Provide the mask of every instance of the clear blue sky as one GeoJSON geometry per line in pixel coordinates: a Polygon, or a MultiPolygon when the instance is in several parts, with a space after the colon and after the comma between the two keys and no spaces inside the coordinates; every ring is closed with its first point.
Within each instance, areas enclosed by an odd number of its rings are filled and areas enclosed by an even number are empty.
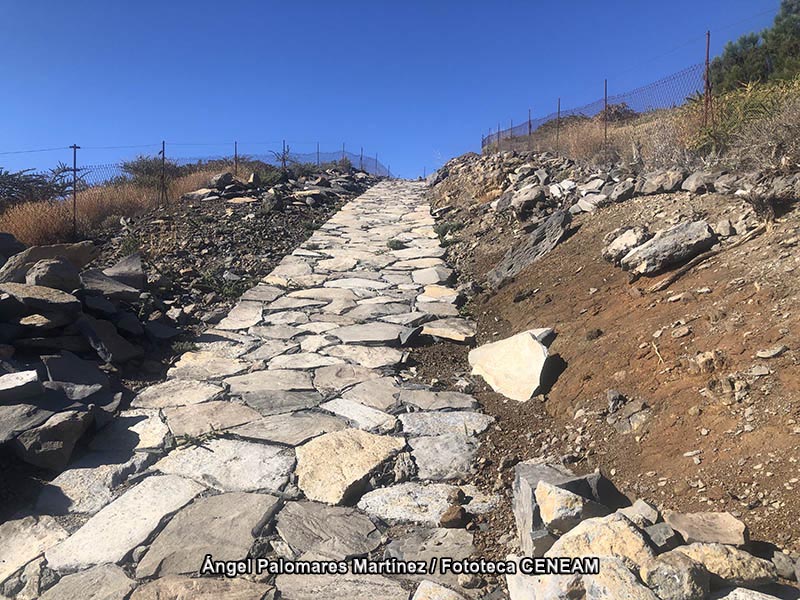
{"type": "MultiPolygon", "coordinates": [[[[268,147],[254,143],[288,140],[293,150],[312,151],[318,140],[324,149],[363,147],[401,176],[414,177],[433,170],[452,157],[480,147],[480,136],[499,121],[526,119],[529,105],[537,116],[551,112],[559,95],[565,108],[601,98],[603,77],[608,77],[611,94],[651,82],[703,59],[705,29],[712,30],[712,54],[718,53],[726,41],[771,24],[780,0],[580,0],[566,1],[374,0],[307,1],[105,0],[0,0],[0,152],[66,146],[73,143],[89,147],[168,143],[223,143],[217,146],[168,146],[168,155],[232,154],[232,140],[240,140],[242,153],[264,152],[268,147]]],[[[13,169],[50,166],[71,156],[68,150],[40,154],[0,155],[0,166],[13,169]]],[[[110,162],[133,156],[138,149],[81,150],[80,161],[85,164],[110,162]]]]}

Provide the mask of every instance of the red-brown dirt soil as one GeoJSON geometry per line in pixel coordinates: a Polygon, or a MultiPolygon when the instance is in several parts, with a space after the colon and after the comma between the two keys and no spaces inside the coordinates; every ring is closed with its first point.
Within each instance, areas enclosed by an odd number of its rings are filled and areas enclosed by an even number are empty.
{"type": "MultiPolygon", "coordinates": [[[[648,287],[670,273],[631,282],[628,274],[601,257],[604,235],[622,225],[647,225],[653,231],[687,219],[705,218],[710,224],[727,217],[734,222],[749,209],[743,201],[715,194],[700,196],[681,193],[637,198],[576,217],[572,235],[498,291],[484,289],[464,308],[479,324],[476,346],[532,328],[553,327],[558,335],[550,347],[551,367],[562,370],[546,392],[523,404],[501,397],[475,377],[473,393],[497,422],[484,437],[477,484],[501,493],[505,503],[482,524],[487,533],[479,538],[484,554],[502,554],[504,534],[515,535],[510,503],[514,462],[544,456],[562,459],[580,473],[600,468],[631,498],[641,497],[663,508],[684,511],[729,511],[748,524],[753,539],[769,541],[794,554],[800,552],[800,368],[800,310],[800,209],[783,214],[766,232],[732,248],[739,235],[724,244],[722,252],[688,271],[662,292],[649,292],[648,287]],[[639,429],[619,434],[606,420],[610,388],[650,406],[650,416],[639,429]],[[756,358],[756,352],[784,345],[787,350],[773,359],[756,358]],[[697,366],[698,353],[715,352],[713,361],[697,366]],[[691,332],[682,338],[672,336],[685,325],[691,332]]],[[[462,226],[451,238],[447,256],[463,281],[481,283],[521,232],[513,219],[492,216],[488,206],[467,195],[437,194],[435,188],[432,195],[434,208],[451,207],[441,213],[440,222],[462,226]]],[[[422,380],[438,379],[449,388],[468,371],[467,347],[454,344],[415,350],[422,380]]]]}

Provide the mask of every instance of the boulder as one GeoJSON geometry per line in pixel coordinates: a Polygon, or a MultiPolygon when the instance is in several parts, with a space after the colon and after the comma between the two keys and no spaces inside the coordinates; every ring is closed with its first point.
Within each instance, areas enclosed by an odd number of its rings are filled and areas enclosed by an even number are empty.
{"type": "Polygon", "coordinates": [[[140,291],[104,274],[100,269],[89,269],[82,272],[80,276],[83,287],[87,292],[104,296],[110,300],[127,302],[131,303],[139,300],[140,291]]]}
{"type": "Polygon", "coordinates": [[[620,264],[623,269],[642,275],[648,275],[656,273],[672,265],[686,261],[711,248],[718,241],[716,236],[706,221],[682,222],[669,229],[658,231],[653,238],[632,250],[620,260],[620,264]]]}
{"type": "Polygon", "coordinates": [[[330,504],[338,504],[346,500],[359,496],[369,475],[392,455],[400,451],[406,444],[402,438],[376,435],[357,429],[346,429],[319,436],[297,449],[297,464],[296,473],[299,487],[309,499],[330,504]]]}
{"type": "Polygon", "coordinates": [[[714,191],[714,184],[717,178],[717,176],[706,171],[697,171],[688,177],[682,184],[681,189],[694,193],[704,193],[714,191]]]}
{"type": "Polygon", "coordinates": [[[41,286],[16,283],[2,283],[0,287],[0,293],[4,292],[12,297],[18,302],[30,313],[40,313],[71,317],[75,317],[80,312],[82,307],[80,302],[74,295],[55,289],[41,286]]]}
{"type": "Polygon", "coordinates": [[[138,253],[134,253],[123,258],[114,265],[102,271],[103,274],[115,280],[120,283],[137,290],[143,290],[146,282],[146,277],[143,268],[141,255],[138,253]]]}
{"type": "Polygon", "coordinates": [[[13,447],[16,453],[23,461],[38,467],[55,471],[62,471],[68,464],[77,441],[81,437],[91,424],[93,419],[89,410],[72,410],[57,413],[42,424],[26,431],[17,436],[13,443],[13,447]]]}
{"type": "Polygon", "coordinates": [[[601,556],[616,557],[634,564],[644,564],[655,556],[641,532],[625,517],[617,512],[606,517],[589,519],[582,522],[558,539],[544,555],[548,556],[571,557],[601,556]]]}
{"type": "MultiPolygon", "coordinates": [[[[624,560],[611,557],[601,557],[599,573],[582,575],[553,575],[531,576],[519,573],[506,576],[510,600],[659,600],[657,596],[637,579],[628,568],[624,560]]],[[[517,558],[512,556],[512,560],[517,558]]]]}
{"type": "Polygon", "coordinates": [[[704,566],[711,576],[711,586],[717,588],[729,586],[758,587],[774,583],[777,579],[777,572],[775,566],[772,562],[759,558],[737,548],[717,543],[695,543],[678,547],[675,551],[680,552],[704,566]]]}
{"type": "Polygon", "coordinates": [[[215,175],[211,178],[210,183],[211,187],[220,190],[224,190],[227,186],[232,184],[234,180],[233,174],[229,172],[224,172],[215,175]]]}
{"type": "Polygon", "coordinates": [[[555,535],[562,535],[573,528],[582,521],[589,518],[605,516],[611,511],[607,507],[562,488],[541,480],[534,491],[534,495],[540,516],[546,528],[555,535]]]}
{"type": "Polygon", "coordinates": [[[644,528],[644,532],[653,547],[660,553],[662,553],[676,548],[683,543],[682,538],[666,523],[662,522],[644,528]]]}
{"type": "Polygon", "coordinates": [[[620,182],[613,187],[608,197],[611,202],[621,202],[629,199],[633,197],[635,193],[635,182],[631,179],[627,179],[620,182]]]}
{"type": "Polygon", "coordinates": [[[551,251],[564,237],[571,222],[571,214],[565,210],[557,210],[517,244],[510,248],[498,265],[487,273],[487,280],[490,286],[495,288],[499,287],[509,279],[515,276],[531,264],[535,262],[551,251]]]}
{"type": "Polygon", "coordinates": [[[43,246],[34,246],[22,251],[8,259],[0,270],[0,283],[12,282],[21,283],[25,281],[26,274],[31,267],[41,260],[62,258],[73,264],[75,268],[81,269],[97,257],[99,250],[90,240],[74,244],[59,244],[43,246]]]}
{"type": "Polygon", "coordinates": [[[411,600],[465,600],[463,596],[443,586],[428,580],[424,580],[418,586],[411,600]]]}
{"type": "Polygon", "coordinates": [[[715,512],[693,513],[684,514],[675,512],[666,512],[665,521],[676,531],[681,534],[686,543],[690,544],[695,542],[716,543],[740,546],[747,544],[749,540],[749,533],[745,524],[728,512],[715,512]]]}
{"type": "Polygon", "coordinates": [[[677,191],[686,178],[686,173],[681,170],[667,170],[650,174],[645,177],[641,190],[641,194],[648,195],[666,193],[677,191]]]}
{"type": "Polygon", "coordinates": [[[0,403],[9,402],[19,402],[26,399],[38,396],[43,392],[43,388],[36,370],[28,370],[19,372],[0,375],[0,403]]]}
{"type": "Polygon", "coordinates": [[[144,350],[140,347],[132,344],[120,335],[112,322],[96,319],[87,315],[83,315],[76,322],[77,329],[85,336],[100,358],[106,362],[121,363],[143,356],[144,350]]]}
{"type": "Polygon", "coordinates": [[[25,250],[26,246],[20,242],[10,233],[0,232],[0,267],[2,267],[4,262],[10,257],[19,253],[25,250]]]}
{"type": "Polygon", "coordinates": [[[675,551],[670,551],[643,565],[640,570],[640,576],[643,582],[662,600],[705,600],[710,590],[709,574],[703,566],[682,553],[675,551]]]}
{"type": "Polygon", "coordinates": [[[653,236],[646,227],[633,226],[635,227],[622,227],[611,232],[604,238],[607,244],[602,251],[602,255],[604,259],[618,266],[622,258],[627,255],[630,251],[648,241],[653,236]]]}
{"type": "Polygon", "coordinates": [[[540,386],[542,373],[548,354],[547,347],[538,340],[533,330],[528,330],[508,338],[481,346],[470,351],[468,357],[474,375],[480,375],[494,391],[512,399],[522,402],[529,400],[540,386]]]}
{"type": "Polygon", "coordinates": [[[52,288],[67,292],[71,292],[81,287],[80,272],[72,263],[62,257],[52,259],[43,259],[34,264],[28,271],[25,277],[25,283],[29,285],[34,285],[52,288]]]}
{"type": "Polygon", "coordinates": [[[95,363],[81,359],[67,350],[62,352],[60,356],[43,356],[42,360],[45,366],[49,380],[57,387],[63,390],[71,400],[83,400],[100,391],[108,389],[110,384],[108,377],[95,363]]]}

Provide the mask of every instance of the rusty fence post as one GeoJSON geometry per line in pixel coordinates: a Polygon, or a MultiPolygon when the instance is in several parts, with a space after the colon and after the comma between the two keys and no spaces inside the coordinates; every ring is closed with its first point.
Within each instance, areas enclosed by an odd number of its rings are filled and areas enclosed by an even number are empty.
{"type": "Polygon", "coordinates": [[[234,140],[234,175],[238,177],[238,142],[234,140]]]}
{"type": "Polygon", "coordinates": [[[77,151],[81,147],[73,143],[70,147],[73,151],[73,169],[72,167],[73,174],[72,197],[73,210],[72,219],[72,228],[73,240],[77,242],[77,166],[77,151]]]}
{"type": "Polygon", "coordinates": [[[316,162],[318,169],[320,166],[320,146],[319,142],[317,142],[316,153],[316,162]]]}
{"type": "Polygon", "coordinates": [[[363,145],[360,150],[360,154],[359,169],[361,171],[363,171],[363,145]]]}

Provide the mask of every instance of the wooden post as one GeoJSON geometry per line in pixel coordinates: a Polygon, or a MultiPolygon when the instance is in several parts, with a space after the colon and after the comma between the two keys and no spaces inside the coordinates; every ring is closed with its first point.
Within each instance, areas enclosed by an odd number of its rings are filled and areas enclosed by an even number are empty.
{"type": "Polygon", "coordinates": [[[704,99],[703,122],[703,126],[707,127],[709,122],[709,118],[711,115],[711,101],[710,64],[710,30],[706,32],[706,47],[704,85],[704,99]]]}

